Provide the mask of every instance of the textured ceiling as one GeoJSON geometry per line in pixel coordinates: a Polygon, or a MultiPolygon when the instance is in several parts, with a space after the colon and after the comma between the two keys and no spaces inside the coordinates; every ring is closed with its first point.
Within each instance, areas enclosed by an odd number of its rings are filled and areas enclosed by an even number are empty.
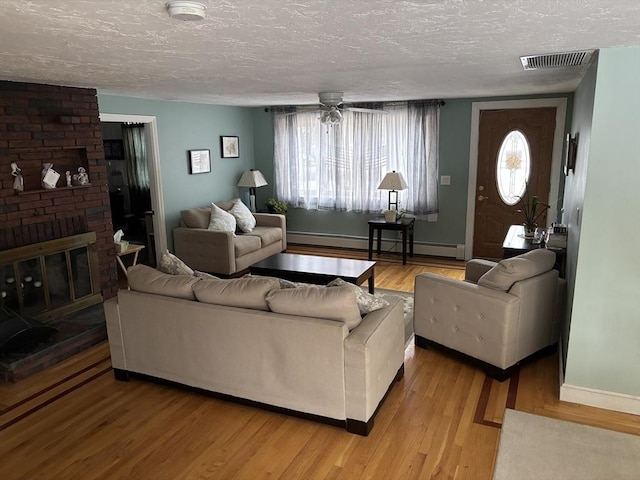
{"type": "Polygon", "coordinates": [[[170,100],[245,106],[316,103],[318,91],[345,91],[345,101],[358,101],[490,96],[573,91],[584,73],[584,67],[561,68],[524,72],[518,56],[640,44],[640,0],[419,0],[407,1],[371,0],[200,0],[206,7],[206,21],[185,23],[168,17],[162,0],[0,0],[0,79],[97,88],[102,93],[170,100]]]}

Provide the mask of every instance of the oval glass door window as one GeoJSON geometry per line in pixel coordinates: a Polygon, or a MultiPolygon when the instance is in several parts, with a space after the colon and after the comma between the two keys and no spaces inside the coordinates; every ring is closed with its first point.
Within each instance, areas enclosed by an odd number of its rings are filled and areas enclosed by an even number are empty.
{"type": "Polygon", "coordinates": [[[497,159],[496,170],[496,181],[497,187],[500,197],[504,203],[510,206],[515,205],[519,199],[525,192],[527,182],[529,178],[531,168],[530,157],[530,149],[529,144],[524,134],[518,130],[512,130],[505,137],[500,147],[497,159]]]}

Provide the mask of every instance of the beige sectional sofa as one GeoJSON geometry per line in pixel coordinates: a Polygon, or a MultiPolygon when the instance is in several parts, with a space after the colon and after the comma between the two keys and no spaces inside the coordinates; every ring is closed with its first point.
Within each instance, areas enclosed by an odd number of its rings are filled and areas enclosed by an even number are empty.
{"type": "MultiPolygon", "coordinates": [[[[193,269],[220,275],[232,275],[247,269],[251,265],[272,255],[286,250],[287,245],[286,232],[286,219],[285,215],[259,213],[253,214],[256,221],[256,226],[251,233],[218,231],[208,229],[210,218],[211,206],[182,210],[180,226],[173,230],[174,248],[175,254],[193,269]]],[[[223,210],[228,211],[235,205],[233,201],[215,203],[223,210]]]]}
{"type": "Polygon", "coordinates": [[[132,290],[121,290],[104,304],[112,363],[116,379],[128,380],[129,374],[171,382],[260,406],[300,415],[344,427],[350,432],[367,435],[372,427],[375,413],[388,391],[404,372],[404,330],[401,297],[386,296],[389,305],[360,317],[353,286],[282,289],[276,279],[253,277],[227,280],[205,279],[184,275],[169,275],[143,265],[129,268],[128,279],[132,290]]]}

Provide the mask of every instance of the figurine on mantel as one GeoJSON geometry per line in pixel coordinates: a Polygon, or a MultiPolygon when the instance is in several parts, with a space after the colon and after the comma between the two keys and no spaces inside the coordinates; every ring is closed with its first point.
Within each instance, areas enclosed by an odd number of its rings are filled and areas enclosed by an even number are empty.
{"type": "Polygon", "coordinates": [[[55,189],[58,180],[61,175],[53,169],[53,163],[43,163],[42,178],[42,189],[55,189]]]}
{"type": "Polygon", "coordinates": [[[85,185],[89,184],[89,178],[85,168],[83,167],[78,167],[78,185],[85,185]]]}
{"type": "Polygon", "coordinates": [[[20,192],[24,190],[24,182],[23,178],[22,171],[17,165],[17,163],[13,162],[11,164],[12,175],[14,178],[13,187],[15,192],[20,192]]]}
{"type": "Polygon", "coordinates": [[[72,185],[72,179],[71,174],[69,170],[68,170],[65,172],[66,182],[67,187],[71,187],[72,185]]]}

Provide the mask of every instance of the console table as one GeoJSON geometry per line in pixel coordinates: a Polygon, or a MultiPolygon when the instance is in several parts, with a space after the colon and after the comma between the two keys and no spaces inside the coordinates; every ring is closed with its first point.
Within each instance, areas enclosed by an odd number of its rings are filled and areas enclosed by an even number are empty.
{"type": "MultiPolygon", "coordinates": [[[[547,248],[543,242],[538,243],[534,243],[533,239],[524,238],[524,227],[521,225],[511,225],[503,243],[503,258],[509,258],[540,248],[547,248]]],[[[566,248],[548,248],[556,254],[556,265],[554,266],[559,272],[560,277],[564,279],[565,273],[566,248]]]]}
{"type": "Polygon", "coordinates": [[[372,219],[368,221],[369,228],[368,259],[372,261],[372,255],[374,234],[377,230],[377,255],[380,255],[381,247],[381,238],[383,230],[393,230],[402,232],[402,263],[406,266],[407,250],[407,237],[409,241],[409,255],[413,258],[414,246],[414,230],[415,218],[404,217],[394,222],[388,222],[383,218],[372,219]]]}

